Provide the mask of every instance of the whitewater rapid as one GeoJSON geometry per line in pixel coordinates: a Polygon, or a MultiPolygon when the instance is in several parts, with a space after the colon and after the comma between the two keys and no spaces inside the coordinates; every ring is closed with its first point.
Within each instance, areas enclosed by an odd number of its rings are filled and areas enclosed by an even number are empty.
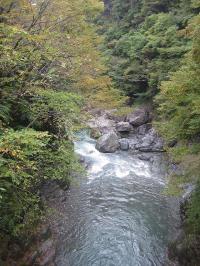
{"type": "Polygon", "coordinates": [[[137,155],[134,155],[127,152],[119,152],[112,154],[105,154],[98,152],[95,148],[95,141],[90,138],[85,134],[80,134],[78,139],[75,144],[76,153],[84,160],[87,167],[87,173],[77,179],[72,185],[67,195],[65,216],[67,221],[62,227],[62,235],[56,260],[56,266],[138,266],[169,265],[167,258],[167,249],[168,241],[176,231],[177,217],[173,207],[173,199],[171,199],[163,193],[166,183],[166,164],[162,154],[153,154],[148,161],[140,160],[137,155]]]}

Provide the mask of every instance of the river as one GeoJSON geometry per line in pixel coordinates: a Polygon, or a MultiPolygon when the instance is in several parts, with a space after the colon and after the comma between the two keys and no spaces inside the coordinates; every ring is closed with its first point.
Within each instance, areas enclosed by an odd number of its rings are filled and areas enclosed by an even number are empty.
{"type": "Polygon", "coordinates": [[[113,154],[107,154],[99,153],[95,148],[95,141],[84,134],[79,136],[79,138],[75,144],[76,153],[83,157],[87,165],[87,175],[77,178],[67,193],[66,206],[63,216],[67,217],[64,224],[60,225],[61,236],[56,259],[56,266],[136,266],[171,265],[167,258],[167,247],[169,239],[175,234],[178,221],[178,216],[176,212],[176,204],[175,200],[170,198],[163,193],[166,183],[166,169],[165,160],[162,154],[152,154],[150,161],[142,160],[136,155],[120,151],[113,154]]]}

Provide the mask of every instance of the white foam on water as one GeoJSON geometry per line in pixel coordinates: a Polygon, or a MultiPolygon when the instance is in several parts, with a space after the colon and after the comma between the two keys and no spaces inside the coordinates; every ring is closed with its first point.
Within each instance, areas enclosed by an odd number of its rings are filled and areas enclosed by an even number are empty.
{"type": "Polygon", "coordinates": [[[100,153],[97,149],[96,151],[95,145],[94,143],[86,142],[76,142],[75,145],[75,149],[76,153],[82,156],[87,159],[88,162],[89,160],[90,165],[86,172],[88,172],[90,176],[89,178],[91,179],[95,179],[98,175],[95,175],[103,171],[103,167],[110,163],[110,160],[106,154],[100,153]]]}
{"type": "Polygon", "coordinates": [[[130,173],[130,169],[125,168],[124,166],[116,165],[115,164],[114,170],[115,176],[119,178],[123,178],[129,175],[130,173]]]}
{"type": "Polygon", "coordinates": [[[106,172],[106,175],[111,175],[117,178],[123,178],[127,177],[131,175],[136,176],[140,176],[146,179],[152,179],[159,183],[163,185],[165,184],[164,180],[156,175],[152,175],[151,166],[149,162],[140,160],[136,156],[125,153],[119,153],[107,154],[99,152],[95,147],[95,141],[87,137],[86,139],[79,141],[75,142],[75,149],[76,153],[85,158],[86,162],[89,162],[89,165],[87,169],[88,174],[88,182],[94,180],[100,176],[106,170],[106,166],[109,166],[110,173],[106,172]]]}

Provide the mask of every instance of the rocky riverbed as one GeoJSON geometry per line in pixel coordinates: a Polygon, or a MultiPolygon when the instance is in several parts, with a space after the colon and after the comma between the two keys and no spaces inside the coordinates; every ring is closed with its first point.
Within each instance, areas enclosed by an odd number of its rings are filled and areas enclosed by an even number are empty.
{"type": "Polygon", "coordinates": [[[116,151],[119,149],[127,151],[130,150],[133,152],[164,152],[164,141],[158,134],[151,124],[152,116],[150,112],[147,108],[143,107],[144,108],[139,108],[134,111],[126,116],[119,117],[115,117],[112,113],[112,111],[96,111],[96,114],[93,110],[93,118],[87,122],[88,125],[91,129],[91,137],[97,138],[97,142],[96,147],[100,152],[111,153],[116,151]]]}

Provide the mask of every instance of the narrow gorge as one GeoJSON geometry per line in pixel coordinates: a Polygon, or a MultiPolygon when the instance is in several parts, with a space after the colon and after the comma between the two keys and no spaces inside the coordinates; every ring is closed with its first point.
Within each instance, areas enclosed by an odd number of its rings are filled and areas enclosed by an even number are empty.
{"type": "Polygon", "coordinates": [[[17,0],[0,0],[0,7],[0,69],[0,265],[7,266],[200,266],[200,261],[200,60],[200,0],[17,0]]]}

